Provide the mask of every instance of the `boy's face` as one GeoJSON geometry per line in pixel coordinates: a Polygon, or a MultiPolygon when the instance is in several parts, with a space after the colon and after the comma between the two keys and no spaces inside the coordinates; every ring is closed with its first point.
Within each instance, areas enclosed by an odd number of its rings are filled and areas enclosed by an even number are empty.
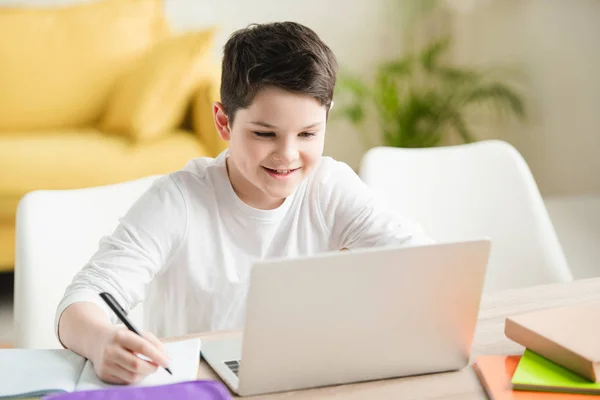
{"type": "Polygon", "coordinates": [[[248,108],[236,111],[233,126],[229,123],[220,103],[215,103],[213,110],[216,125],[223,139],[229,141],[230,156],[227,164],[231,182],[238,196],[250,206],[261,209],[270,209],[278,207],[294,190],[318,163],[323,152],[326,123],[326,107],[311,97],[292,93],[278,88],[271,87],[260,90],[248,108]]]}

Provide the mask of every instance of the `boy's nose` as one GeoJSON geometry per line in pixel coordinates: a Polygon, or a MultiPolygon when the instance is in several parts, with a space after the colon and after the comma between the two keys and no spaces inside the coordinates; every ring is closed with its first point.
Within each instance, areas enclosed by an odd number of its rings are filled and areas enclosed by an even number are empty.
{"type": "Polygon", "coordinates": [[[280,147],[276,153],[274,157],[276,161],[284,163],[290,163],[294,161],[298,158],[298,151],[295,145],[288,144],[280,147]]]}

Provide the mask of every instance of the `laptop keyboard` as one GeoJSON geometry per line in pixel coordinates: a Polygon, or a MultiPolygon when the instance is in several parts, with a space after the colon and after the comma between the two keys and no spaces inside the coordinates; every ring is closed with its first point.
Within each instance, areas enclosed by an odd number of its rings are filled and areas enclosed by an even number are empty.
{"type": "Polygon", "coordinates": [[[239,367],[240,363],[238,360],[235,360],[231,361],[226,361],[224,362],[235,375],[238,376],[239,367]]]}

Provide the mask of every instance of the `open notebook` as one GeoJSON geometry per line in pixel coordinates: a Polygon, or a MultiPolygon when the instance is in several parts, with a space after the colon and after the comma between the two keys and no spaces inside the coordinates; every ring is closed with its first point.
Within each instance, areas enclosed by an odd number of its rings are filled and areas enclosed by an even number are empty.
{"type": "MultiPolygon", "coordinates": [[[[104,383],[96,376],[91,362],[69,350],[63,349],[9,349],[0,351],[0,399],[28,397],[40,397],[47,394],[61,392],[69,392],[99,389],[119,386],[104,383]]],[[[194,380],[196,379],[199,362],[201,342],[198,338],[179,342],[165,343],[165,350],[172,360],[170,367],[173,375],[168,374],[163,368],[159,368],[156,372],[135,386],[152,386],[194,380]]]]}

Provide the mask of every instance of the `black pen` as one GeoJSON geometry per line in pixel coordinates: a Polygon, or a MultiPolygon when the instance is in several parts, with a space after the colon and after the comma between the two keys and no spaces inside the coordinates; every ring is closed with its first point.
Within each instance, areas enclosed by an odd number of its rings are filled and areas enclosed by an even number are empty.
{"type": "MultiPolygon", "coordinates": [[[[117,316],[126,326],[129,330],[135,333],[141,337],[143,337],[140,332],[136,329],[128,318],[127,318],[125,310],[121,307],[110,293],[104,292],[99,295],[112,310],[117,316]]],[[[165,367],[165,369],[168,373],[172,375],[170,368],[165,367]]]]}

